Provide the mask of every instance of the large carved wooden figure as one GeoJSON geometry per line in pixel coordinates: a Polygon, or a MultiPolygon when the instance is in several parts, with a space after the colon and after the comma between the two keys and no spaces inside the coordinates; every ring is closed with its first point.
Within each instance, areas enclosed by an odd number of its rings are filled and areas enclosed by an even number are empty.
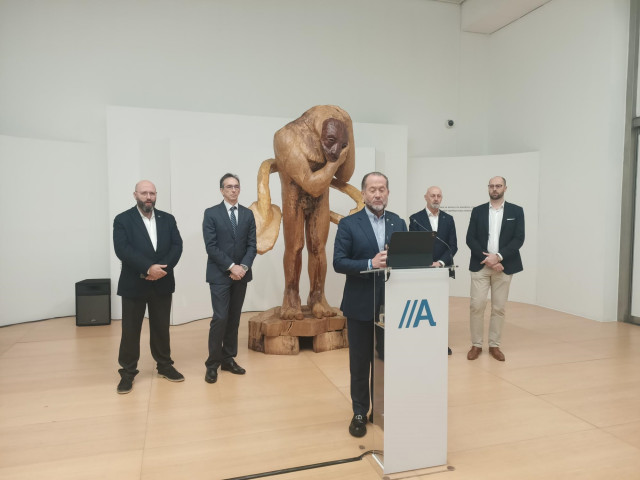
{"type": "Polygon", "coordinates": [[[310,109],[299,118],[277,131],[274,137],[275,166],[280,176],[282,192],[282,207],[285,249],[283,261],[285,278],[285,288],[280,316],[285,319],[303,319],[299,288],[302,263],[302,250],[306,239],[310,288],[307,303],[316,319],[337,314],[326,301],[324,290],[327,266],[325,247],[328,236],[330,220],[329,189],[333,179],[346,183],[351,177],[355,167],[355,153],[352,122],[346,111],[334,106],[317,106],[310,109]]]}

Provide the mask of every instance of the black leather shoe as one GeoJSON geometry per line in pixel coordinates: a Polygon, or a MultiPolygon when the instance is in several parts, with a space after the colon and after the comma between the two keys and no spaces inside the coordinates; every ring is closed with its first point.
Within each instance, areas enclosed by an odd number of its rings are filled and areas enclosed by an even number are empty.
{"type": "Polygon", "coordinates": [[[120,394],[126,394],[132,391],[133,385],[133,378],[126,377],[122,377],[117,387],[117,393],[120,394]]]}
{"type": "Polygon", "coordinates": [[[207,368],[205,376],[205,381],[208,383],[212,384],[217,382],[218,375],[217,368],[207,368]]]}
{"type": "Polygon", "coordinates": [[[234,374],[238,375],[242,375],[246,373],[245,369],[241,367],[232,359],[230,362],[221,364],[221,370],[228,371],[234,374]]]}
{"type": "Polygon", "coordinates": [[[357,437],[363,437],[366,433],[366,426],[367,420],[366,416],[362,415],[354,415],[349,426],[349,432],[352,436],[357,437]]]}
{"type": "Polygon", "coordinates": [[[450,347],[448,347],[448,355],[452,355],[452,351],[450,347]]]}
{"type": "Polygon", "coordinates": [[[180,382],[184,381],[184,376],[179,372],[171,365],[158,369],[158,375],[167,379],[173,382],[180,382]]]}

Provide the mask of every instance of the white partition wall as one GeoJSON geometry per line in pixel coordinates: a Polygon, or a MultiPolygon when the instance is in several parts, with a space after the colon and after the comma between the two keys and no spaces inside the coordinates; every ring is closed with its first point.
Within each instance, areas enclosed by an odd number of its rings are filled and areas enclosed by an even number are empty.
{"type": "Polygon", "coordinates": [[[470,251],[466,244],[466,233],[472,208],[478,205],[489,201],[487,184],[490,178],[497,175],[505,176],[507,183],[506,200],[523,207],[525,214],[526,238],[521,251],[524,267],[524,271],[516,275],[510,289],[509,300],[533,304],[537,301],[539,179],[539,153],[533,152],[512,154],[459,157],[415,158],[409,159],[408,166],[410,173],[407,188],[409,215],[425,208],[424,195],[428,186],[439,185],[443,192],[442,209],[452,215],[456,226],[458,251],[454,259],[459,268],[455,280],[451,282],[451,294],[455,296],[468,297],[470,289],[470,276],[468,272],[470,251]]]}
{"type": "MultiPolygon", "coordinates": [[[[184,243],[183,255],[176,269],[176,290],[173,301],[173,325],[211,316],[210,294],[205,278],[206,258],[201,229],[203,211],[223,200],[219,190],[219,177],[228,172],[239,174],[241,181],[240,203],[247,207],[256,200],[257,171],[262,161],[273,157],[273,134],[292,119],[231,115],[120,107],[109,107],[108,112],[109,217],[111,222],[115,215],[134,205],[132,194],[135,183],[143,177],[155,181],[158,192],[157,208],[168,211],[175,215],[184,243]]],[[[388,207],[404,216],[406,197],[400,193],[406,189],[407,128],[402,126],[353,123],[356,146],[356,170],[350,182],[359,189],[362,175],[375,169],[388,170],[391,184],[398,192],[397,209],[392,198],[388,207]]],[[[261,311],[281,304],[284,285],[282,265],[283,242],[282,231],[274,249],[254,261],[254,279],[250,285],[244,305],[244,311],[261,311]]],[[[327,245],[328,268],[326,286],[326,297],[332,305],[339,306],[344,280],[330,268],[336,227],[332,224],[327,245]]],[[[112,318],[121,318],[121,305],[115,294],[120,268],[119,260],[111,249],[112,318]]],[[[355,203],[345,195],[333,190],[330,194],[331,209],[346,216],[355,203]]],[[[279,176],[272,173],[270,180],[272,203],[281,206],[279,176]]],[[[301,300],[306,301],[308,290],[305,258],[301,282],[301,300]]]]}
{"type": "MultiPolygon", "coordinates": [[[[240,203],[248,207],[256,198],[256,181],[258,165],[273,154],[265,156],[265,149],[251,143],[225,142],[218,140],[195,140],[191,139],[171,142],[171,166],[172,212],[178,220],[184,245],[183,254],[176,272],[176,289],[173,306],[173,323],[177,324],[211,315],[212,309],[208,284],[205,282],[206,256],[202,234],[202,218],[205,209],[223,200],[219,190],[219,178],[228,171],[239,174],[241,181],[240,203]],[[216,162],[215,158],[224,158],[225,162],[216,162]]],[[[245,311],[262,311],[280,305],[284,288],[283,262],[284,240],[281,224],[279,237],[272,250],[255,258],[253,269],[254,280],[250,284],[244,306],[245,311]]],[[[335,225],[331,225],[330,233],[326,248],[329,281],[326,282],[326,297],[333,306],[339,306],[342,292],[342,283],[330,279],[339,277],[331,267],[335,225]]],[[[356,149],[357,168],[352,178],[351,184],[358,184],[363,174],[374,168],[375,149],[356,149]]],[[[329,192],[332,210],[346,215],[356,204],[349,197],[333,189],[329,192]]],[[[270,175],[271,203],[282,206],[278,173],[270,175]]],[[[308,293],[309,285],[306,267],[306,250],[303,250],[303,269],[300,281],[301,300],[305,303],[308,293]]]]}
{"type": "Polygon", "coordinates": [[[74,283],[85,279],[108,277],[109,267],[105,253],[109,248],[109,230],[105,224],[102,212],[106,211],[107,200],[103,158],[95,144],[12,137],[0,135],[0,217],[2,225],[0,267],[0,326],[73,314],[75,310],[74,283]]]}

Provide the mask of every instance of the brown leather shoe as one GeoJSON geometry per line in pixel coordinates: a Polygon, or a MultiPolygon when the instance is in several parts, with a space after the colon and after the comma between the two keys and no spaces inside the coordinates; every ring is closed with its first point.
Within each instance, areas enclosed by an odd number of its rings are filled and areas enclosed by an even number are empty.
{"type": "Polygon", "coordinates": [[[467,355],[467,359],[470,360],[474,360],[478,358],[482,351],[481,347],[472,346],[467,355]]]}
{"type": "Polygon", "coordinates": [[[503,353],[500,349],[499,347],[489,347],[489,352],[493,358],[494,358],[499,361],[505,361],[505,357],[503,353]]]}

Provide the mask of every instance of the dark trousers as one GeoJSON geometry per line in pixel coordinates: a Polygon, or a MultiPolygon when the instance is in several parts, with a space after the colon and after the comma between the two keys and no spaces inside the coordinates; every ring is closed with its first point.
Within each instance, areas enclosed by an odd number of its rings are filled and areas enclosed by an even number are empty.
{"type": "Polygon", "coordinates": [[[211,299],[213,311],[208,340],[209,356],[205,363],[207,368],[216,368],[223,363],[229,363],[237,355],[238,345],[238,329],[247,287],[247,282],[234,281],[230,285],[210,284],[211,299]]]}
{"type": "Polygon", "coordinates": [[[138,373],[137,366],[140,355],[140,336],[145,312],[147,305],[149,310],[150,350],[159,370],[174,363],[171,358],[169,329],[172,294],[162,295],[151,293],[145,298],[132,298],[122,297],[122,330],[118,361],[121,367],[118,371],[122,377],[128,376],[132,378],[138,373]]]}
{"type": "Polygon", "coordinates": [[[353,410],[354,414],[366,416],[369,410],[371,400],[373,393],[373,379],[371,375],[374,355],[374,333],[376,341],[376,350],[382,359],[384,354],[384,330],[376,325],[371,321],[364,321],[347,318],[349,348],[350,388],[353,410]]]}

